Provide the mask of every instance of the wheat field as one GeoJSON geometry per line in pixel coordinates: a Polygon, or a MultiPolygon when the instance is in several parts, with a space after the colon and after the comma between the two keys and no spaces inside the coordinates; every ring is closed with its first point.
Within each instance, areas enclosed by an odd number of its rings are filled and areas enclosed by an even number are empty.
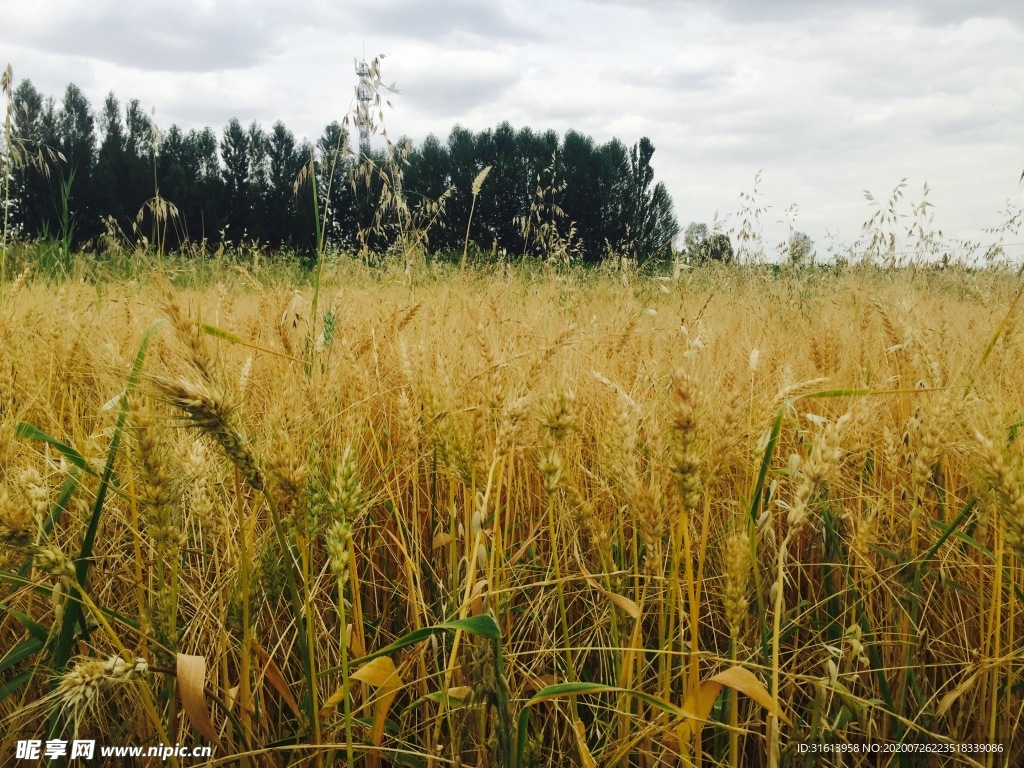
{"type": "Polygon", "coordinates": [[[197,277],[185,268],[118,279],[54,282],[24,274],[0,298],[0,762],[10,760],[18,740],[91,738],[109,744],[210,744],[213,758],[172,764],[353,766],[1011,765],[1021,749],[1024,505],[1020,424],[1024,350],[1019,275],[996,269],[699,267],[669,279],[625,271],[424,268],[417,278],[347,262],[326,268],[315,311],[308,287],[271,270],[224,268],[197,277]],[[931,752],[808,754],[806,744],[928,746],[931,752]]]}

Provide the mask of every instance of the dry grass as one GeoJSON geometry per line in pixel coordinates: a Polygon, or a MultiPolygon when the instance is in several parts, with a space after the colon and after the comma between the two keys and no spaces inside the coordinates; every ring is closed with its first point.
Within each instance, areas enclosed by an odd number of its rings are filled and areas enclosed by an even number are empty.
{"type": "MultiPolygon", "coordinates": [[[[1017,443],[1024,358],[1013,275],[994,272],[773,271],[715,267],[686,272],[680,282],[566,271],[537,280],[509,272],[424,275],[411,299],[409,284],[353,267],[325,269],[319,291],[329,319],[311,324],[309,296],[230,271],[208,288],[171,288],[162,283],[48,286],[29,277],[0,304],[0,551],[0,755],[14,755],[14,740],[77,732],[105,743],[215,743],[214,759],[253,765],[567,765],[804,764],[796,745],[809,742],[1003,743],[999,766],[1021,750],[1022,453],[1017,443]],[[159,318],[133,391],[128,379],[147,330],[159,318]],[[189,655],[205,658],[205,689],[182,671],[189,655]],[[66,626],[73,602],[85,620],[66,626]],[[678,708],[711,718],[703,728],[678,708]]],[[[942,755],[942,764],[985,765],[989,755],[942,755]]]]}

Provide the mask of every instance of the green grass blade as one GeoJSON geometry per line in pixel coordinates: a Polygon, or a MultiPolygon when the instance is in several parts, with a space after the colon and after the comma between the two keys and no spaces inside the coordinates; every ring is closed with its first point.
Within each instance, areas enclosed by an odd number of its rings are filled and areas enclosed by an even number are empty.
{"type": "MultiPolygon", "coordinates": [[[[460,630],[489,639],[500,639],[500,629],[492,617],[484,615],[454,620],[437,625],[422,628],[411,632],[385,647],[365,656],[349,661],[350,666],[357,666],[423,641],[433,635],[448,631],[460,630]]],[[[340,672],[341,667],[323,672],[327,674],[340,672]]]]}
{"type": "Polygon", "coordinates": [[[19,422],[15,429],[15,437],[21,439],[29,439],[42,441],[50,445],[60,452],[67,460],[80,469],[95,477],[99,476],[93,469],[89,467],[85,459],[78,451],[47,434],[33,425],[25,422],[19,422]]]}
{"type": "Polygon", "coordinates": [[[0,603],[0,613],[5,613],[15,619],[25,627],[31,635],[40,640],[45,642],[48,636],[48,631],[24,613],[3,603],[0,603]]]}
{"type": "Polygon", "coordinates": [[[446,630],[460,630],[489,639],[496,640],[501,638],[500,629],[494,619],[488,615],[481,615],[448,621],[438,626],[446,630]]]}
{"type": "Polygon", "coordinates": [[[21,673],[9,681],[0,686],[0,702],[1,702],[20,688],[30,680],[34,671],[32,668],[21,673]]]}
{"type": "MultiPolygon", "coordinates": [[[[968,516],[975,506],[977,502],[977,498],[972,498],[958,515],[948,526],[944,526],[944,530],[941,536],[922,558],[921,566],[932,558],[947,539],[952,535],[963,520],[968,516]]],[[[939,526],[943,527],[940,522],[939,526]]]]}
{"type": "Polygon", "coordinates": [[[793,401],[787,400],[779,408],[774,419],[767,444],[763,455],[760,469],[756,481],[754,490],[751,496],[749,514],[751,521],[756,525],[760,512],[765,482],[778,441],[780,435],[782,422],[785,413],[793,401]]]}
{"type": "MultiPolygon", "coordinates": [[[[92,513],[75,566],[78,589],[86,585],[95,538],[107,492],[112,478],[115,460],[127,418],[128,402],[137,385],[149,346],[155,333],[165,321],[157,320],[145,331],[130,374],[125,394],[121,401],[119,414],[113,434],[104,469],[97,491],[92,513]]],[[[79,600],[69,600],[65,611],[52,661],[53,670],[58,674],[64,671],[70,658],[75,634],[75,627],[82,619],[82,609],[79,600]]]]}
{"type": "MultiPolygon", "coordinates": [[[[780,436],[783,416],[792,403],[788,399],[779,408],[774,419],[762,460],[760,468],[750,500],[749,515],[749,524],[752,532],[756,532],[757,524],[763,499],[765,483],[774,453],[780,436]]],[[[758,613],[761,633],[761,648],[765,665],[771,667],[771,652],[769,632],[766,620],[767,612],[763,599],[763,591],[758,583],[756,592],[758,601],[758,613]]],[[[751,533],[751,546],[753,549],[756,533],[751,533]]],[[[755,570],[755,580],[759,580],[759,573],[755,570]]]]}
{"type": "Polygon", "coordinates": [[[25,659],[28,658],[42,650],[45,646],[45,641],[35,637],[31,637],[26,639],[10,650],[0,659],[0,673],[4,672],[25,659]]]}

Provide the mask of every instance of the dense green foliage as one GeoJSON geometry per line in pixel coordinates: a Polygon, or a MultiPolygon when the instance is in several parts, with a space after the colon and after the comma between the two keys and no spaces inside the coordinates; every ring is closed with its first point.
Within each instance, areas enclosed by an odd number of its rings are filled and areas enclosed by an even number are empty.
{"type": "Polygon", "coordinates": [[[316,215],[322,216],[328,245],[341,249],[386,251],[413,228],[425,235],[416,240],[434,251],[460,251],[467,235],[475,179],[485,167],[492,168],[477,197],[468,236],[479,248],[513,257],[551,253],[554,241],[573,257],[595,262],[611,251],[645,259],[668,257],[679,228],[666,187],[654,181],[653,144],[646,136],[630,148],[615,138],[600,146],[591,138],[571,130],[561,138],[553,131],[516,130],[508,123],[477,133],[456,125],[445,142],[432,134],[418,147],[406,139],[363,158],[350,150],[344,123],[332,122],[316,142],[300,141],[279,121],[268,130],[231,119],[219,136],[211,129],[184,131],[175,125],[161,132],[135,99],[122,106],[112,92],[97,115],[79,88],[69,85],[59,106],[25,79],[14,91],[14,137],[61,153],[53,168],[20,167],[12,181],[13,217],[23,239],[55,237],[70,245],[89,248],[111,233],[173,250],[187,243],[238,244],[248,241],[305,252],[316,248],[316,215]],[[316,168],[316,207],[310,177],[304,167],[316,168]]]}

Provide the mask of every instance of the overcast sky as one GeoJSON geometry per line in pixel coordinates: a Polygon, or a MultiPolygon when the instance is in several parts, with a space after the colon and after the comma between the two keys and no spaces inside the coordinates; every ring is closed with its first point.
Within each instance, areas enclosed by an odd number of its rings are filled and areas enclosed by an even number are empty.
{"type": "Polygon", "coordinates": [[[1024,162],[1024,2],[1009,0],[812,0],[700,2],[585,0],[475,2],[471,0],[342,2],[199,0],[1,0],[0,49],[16,73],[59,100],[68,81],[82,87],[97,111],[111,89],[123,101],[137,97],[162,126],[223,128],[231,116],[269,126],[279,118],[298,135],[314,138],[351,108],[355,80],[353,58],[384,53],[382,76],[401,90],[384,116],[389,134],[421,140],[431,132],[445,139],[454,123],[479,131],[507,120],[517,127],[581,131],[602,142],[616,136],[629,146],[646,134],[657,148],[651,164],[673,197],[680,222],[711,221],[716,211],[729,228],[737,223],[741,192],[751,192],[760,169],[764,233],[770,249],[789,232],[786,209],[798,205],[794,227],[809,234],[822,251],[830,239],[852,243],[870,212],[863,190],[884,198],[907,176],[906,203],[917,203],[927,180],[937,228],[948,238],[988,238],[981,229],[998,225],[1007,203],[1024,204],[1019,181],[1024,162]]]}

